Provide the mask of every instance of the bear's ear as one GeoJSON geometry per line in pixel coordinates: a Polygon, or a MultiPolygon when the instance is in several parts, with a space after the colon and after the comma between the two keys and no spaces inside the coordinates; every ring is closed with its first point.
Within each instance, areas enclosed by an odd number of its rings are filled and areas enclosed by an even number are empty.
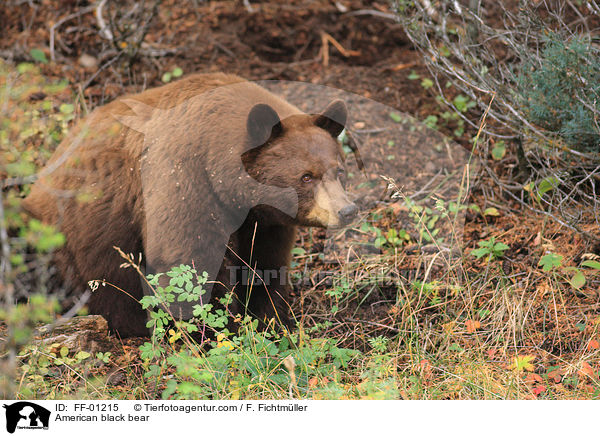
{"type": "Polygon", "coordinates": [[[347,109],[345,103],[341,100],[335,100],[329,104],[323,113],[315,116],[314,121],[315,125],[329,132],[332,137],[337,138],[344,128],[347,120],[347,109]]]}
{"type": "Polygon", "coordinates": [[[267,104],[256,104],[251,110],[247,119],[247,131],[250,139],[251,147],[257,147],[265,144],[268,140],[278,136],[282,133],[282,126],[280,118],[274,109],[267,104]]]}

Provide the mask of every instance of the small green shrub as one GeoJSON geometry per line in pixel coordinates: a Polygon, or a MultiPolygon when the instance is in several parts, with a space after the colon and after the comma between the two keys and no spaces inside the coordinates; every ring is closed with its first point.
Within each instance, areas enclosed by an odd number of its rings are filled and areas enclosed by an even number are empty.
{"type": "Polygon", "coordinates": [[[600,151],[600,126],[598,119],[600,112],[600,57],[597,49],[592,46],[588,40],[581,36],[575,36],[568,40],[555,33],[550,33],[545,39],[545,45],[537,62],[530,61],[526,63],[517,77],[518,89],[521,95],[525,112],[530,121],[551,132],[558,134],[570,147],[583,151],[596,152],[600,151]]]}
{"type": "MultiPolygon", "coordinates": [[[[586,274],[584,269],[575,267],[563,266],[563,256],[555,253],[550,252],[542,256],[538,262],[538,266],[541,266],[543,271],[550,272],[553,279],[569,283],[573,289],[580,290],[586,283],[586,274]]],[[[593,260],[585,260],[581,263],[581,267],[589,268],[591,270],[592,274],[600,271],[600,262],[593,260]]]]}
{"type": "Polygon", "coordinates": [[[475,249],[471,251],[471,255],[475,256],[478,260],[479,259],[487,255],[487,260],[498,259],[502,258],[506,250],[510,248],[509,246],[501,242],[496,242],[495,237],[491,237],[489,240],[483,241],[478,241],[479,248],[475,249]]]}
{"type": "Polygon", "coordinates": [[[0,306],[0,319],[7,328],[0,344],[0,398],[16,398],[17,394],[31,396],[35,384],[40,382],[47,372],[50,364],[42,354],[35,352],[30,344],[35,334],[35,329],[39,323],[49,323],[53,321],[58,307],[56,300],[47,298],[43,295],[32,295],[27,303],[0,306]],[[17,377],[17,367],[19,362],[23,362],[19,370],[19,377],[17,377]],[[15,381],[20,379],[21,383],[17,386],[15,381]]]}
{"type": "MultiPolygon", "coordinates": [[[[69,124],[75,117],[75,104],[63,102],[73,99],[66,80],[52,81],[43,76],[38,66],[30,63],[22,63],[15,66],[0,61],[0,199],[3,203],[0,209],[0,228],[7,230],[10,255],[10,267],[0,273],[6,282],[15,284],[15,296],[19,298],[26,297],[33,291],[29,288],[19,289],[16,274],[25,273],[29,270],[34,270],[36,265],[40,271],[47,270],[46,264],[49,256],[39,256],[51,252],[64,244],[64,237],[54,228],[34,219],[28,219],[21,209],[21,201],[29,191],[29,186],[40,166],[47,161],[68,130],[69,124]],[[32,256],[27,247],[33,248],[37,254],[32,256]]],[[[37,291],[45,292],[44,278],[36,279],[20,281],[31,286],[32,282],[40,282],[37,291]]]]}
{"type": "Polygon", "coordinates": [[[162,399],[197,399],[226,398],[235,399],[260,397],[279,398],[291,396],[305,397],[309,389],[309,379],[333,376],[334,382],[341,382],[342,372],[361,352],[339,347],[334,339],[310,338],[302,329],[297,333],[274,329],[272,323],[266,331],[258,331],[258,321],[249,316],[233,315],[228,309],[232,299],[231,294],[219,299],[219,308],[201,301],[201,297],[205,292],[206,274],[198,275],[192,267],[181,265],[164,274],[170,279],[167,287],[157,285],[162,274],[150,276],[149,281],[155,292],[141,300],[142,306],[151,311],[148,326],[153,328],[151,339],[140,347],[141,355],[146,370],[145,377],[160,387],[162,399]],[[170,312],[170,306],[175,300],[194,302],[192,319],[183,321],[174,319],[170,312]],[[235,332],[228,330],[232,325],[236,326],[235,332]]]}

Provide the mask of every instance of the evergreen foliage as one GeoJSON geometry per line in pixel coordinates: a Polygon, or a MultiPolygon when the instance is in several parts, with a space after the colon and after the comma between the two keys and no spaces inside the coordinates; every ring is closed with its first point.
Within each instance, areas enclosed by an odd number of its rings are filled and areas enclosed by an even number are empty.
{"type": "Polygon", "coordinates": [[[560,136],[568,146],[577,150],[591,152],[600,152],[600,57],[598,51],[582,37],[573,37],[569,40],[564,40],[560,35],[553,33],[546,38],[545,45],[537,62],[529,61],[518,75],[518,88],[522,97],[525,116],[533,123],[560,136]]]}

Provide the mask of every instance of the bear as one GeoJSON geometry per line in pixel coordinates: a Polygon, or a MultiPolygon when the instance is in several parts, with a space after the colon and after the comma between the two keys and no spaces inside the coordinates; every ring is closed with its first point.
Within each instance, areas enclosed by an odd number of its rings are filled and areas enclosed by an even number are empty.
{"type": "MultiPolygon", "coordinates": [[[[56,227],[64,234],[66,242],[53,256],[61,277],[69,287],[81,293],[91,279],[111,284],[94,289],[87,304],[90,313],[105,316],[111,331],[123,337],[148,336],[147,317],[139,302],[149,287],[132,268],[122,268],[123,260],[114,247],[139,258],[145,274],[161,273],[181,264],[191,265],[208,275],[206,301],[233,290],[234,299],[229,308],[234,313],[247,313],[263,321],[275,318],[284,326],[291,326],[290,285],[287,275],[298,226],[339,227],[353,221],[359,210],[345,190],[345,153],[337,139],[347,123],[347,107],[342,100],[334,100],[320,113],[308,114],[256,84],[227,73],[193,74],[177,81],[133,95],[124,96],[96,109],[77,123],[54,152],[23,202],[27,214],[56,227]],[[246,280],[256,272],[262,272],[260,284],[251,286],[246,280]]],[[[179,316],[189,317],[192,310],[183,303],[177,307],[179,316]]]]}

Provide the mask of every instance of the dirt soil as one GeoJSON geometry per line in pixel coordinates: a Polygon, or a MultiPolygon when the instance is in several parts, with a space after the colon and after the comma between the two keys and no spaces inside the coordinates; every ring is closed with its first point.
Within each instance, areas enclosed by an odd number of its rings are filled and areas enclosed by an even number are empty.
{"type": "MultiPolygon", "coordinates": [[[[306,81],[348,90],[412,114],[418,114],[426,98],[414,82],[406,78],[413,68],[418,71],[424,68],[400,26],[389,19],[368,15],[352,15],[353,11],[371,9],[389,12],[384,5],[353,0],[342,2],[348,12],[342,13],[331,1],[305,1],[252,3],[254,13],[249,13],[241,3],[231,1],[200,3],[196,9],[188,2],[164,1],[145,38],[145,44],[164,56],[144,57],[131,66],[128,77],[124,77],[121,68],[107,67],[91,81],[83,93],[96,105],[120,95],[160,84],[160,74],[178,65],[185,73],[221,71],[238,74],[250,80],[274,79],[306,81]],[[346,57],[329,44],[329,65],[325,67],[318,57],[322,46],[321,32],[326,32],[353,55],[346,57]]],[[[0,52],[16,60],[30,59],[27,47],[41,47],[49,51],[49,27],[54,26],[56,64],[48,67],[48,72],[60,77],[66,77],[73,83],[88,83],[94,69],[83,67],[77,60],[84,54],[93,56],[101,65],[115,53],[98,34],[96,19],[93,13],[80,14],[88,1],[63,1],[60,8],[55,7],[55,2],[46,0],[34,9],[27,2],[2,10],[0,52]],[[79,15],[70,20],[63,20],[72,14],[79,15]]]]}

